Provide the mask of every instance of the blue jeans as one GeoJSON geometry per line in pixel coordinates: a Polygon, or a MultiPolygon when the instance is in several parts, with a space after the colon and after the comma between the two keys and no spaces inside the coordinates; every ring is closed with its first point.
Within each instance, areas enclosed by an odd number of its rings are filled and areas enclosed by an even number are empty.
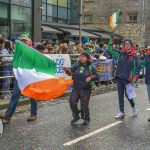
{"type": "MultiPolygon", "coordinates": [[[[12,78],[5,78],[3,79],[2,92],[3,95],[8,95],[10,91],[10,85],[12,78]]],[[[12,67],[13,66],[2,66],[2,75],[3,77],[8,76],[13,76],[12,67]]]]}
{"type": "Polygon", "coordinates": [[[147,90],[149,102],[150,104],[150,84],[147,84],[147,90]]]}
{"type": "Polygon", "coordinates": [[[118,90],[119,104],[119,108],[122,113],[124,113],[124,94],[125,94],[132,108],[133,107],[135,106],[135,103],[133,99],[129,99],[126,93],[126,85],[130,83],[126,80],[122,79],[117,79],[117,86],[118,90]]]}
{"type": "MultiPolygon", "coordinates": [[[[11,97],[9,105],[5,114],[6,115],[10,117],[12,117],[16,109],[17,104],[21,95],[21,92],[18,86],[18,84],[16,80],[15,79],[14,84],[15,84],[13,89],[13,93],[11,97]]],[[[37,115],[37,101],[32,99],[30,99],[31,105],[31,114],[36,115],[37,115]]]]}

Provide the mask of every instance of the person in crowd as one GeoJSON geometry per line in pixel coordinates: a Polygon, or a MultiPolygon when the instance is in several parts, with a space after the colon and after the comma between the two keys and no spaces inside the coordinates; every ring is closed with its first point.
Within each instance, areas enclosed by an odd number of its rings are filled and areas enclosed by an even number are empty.
{"type": "Polygon", "coordinates": [[[72,41],[71,40],[68,44],[68,54],[75,54],[75,43],[72,41]]]}
{"type": "Polygon", "coordinates": [[[81,54],[83,51],[82,44],[80,42],[76,42],[75,45],[75,53],[77,54],[81,54]]]}
{"type": "Polygon", "coordinates": [[[83,125],[87,125],[91,122],[90,121],[89,103],[93,85],[94,87],[93,81],[97,80],[98,78],[96,70],[92,65],[90,59],[90,54],[84,52],[84,53],[81,54],[79,58],[79,62],[75,63],[70,69],[64,68],[64,69],[68,75],[72,75],[74,81],[73,84],[73,89],[71,93],[69,103],[70,101],[70,107],[72,111],[73,118],[71,122],[71,124],[73,124],[77,122],[80,118],[79,114],[80,112],[77,105],[80,98],[81,106],[81,118],[84,120],[83,125]]]}
{"type": "Polygon", "coordinates": [[[62,44],[62,47],[61,54],[67,54],[68,50],[68,46],[67,43],[63,43],[65,44],[62,44]]]}
{"type": "Polygon", "coordinates": [[[5,43],[5,50],[6,48],[9,52],[9,54],[13,54],[14,52],[14,43],[12,41],[6,40],[5,43]]]}
{"type": "Polygon", "coordinates": [[[47,49],[52,48],[52,45],[49,41],[48,43],[47,41],[46,46],[47,49]]]}
{"type": "Polygon", "coordinates": [[[5,55],[6,56],[2,56],[0,60],[2,68],[2,76],[6,78],[3,79],[2,88],[2,93],[1,97],[2,99],[6,99],[10,98],[11,95],[10,90],[10,86],[11,80],[10,75],[11,77],[13,75],[12,70],[12,66],[11,64],[13,59],[12,55],[10,58],[10,54],[12,53],[12,50],[10,46],[10,41],[5,41],[5,39],[4,38],[0,38],[0,53],[1,55],[5,55]]]}
{"type": "Polygon", "coordinates": [[[104,56],[108,59],[110,59],[110,55],[108,49],[108,45],[106,44],[105,43],[103,47],[104,51],[104,56]]]}
{"type": "Polygon", "coordinates": [[[126,91],[126,86],[133,81],[133,82],[137,82],[138,76],[139,76],[140,68],[140,61],[136,54],[136,52],[134,48],[133,47],[133,43],[131,39],[130,38],[126,38],[123,44],[124,46],[120,54],[118,61],[116,73],[117,85],[118,89],[119,107],[120,110],[115,117],[115,119],[123,119],[125,118],[124,103],[124,92],[128,100],[129,101],[132,108],[133,113],[133,117],[137,116],[137,110],[134,99],[129,99],[127,94],[126,91]]]}
{"type": "Polygon", "coordinates": [[[95,51],[91,48],[93,47],[89,44],[91,43],[86,43],[84,48],[84,52],[86,52],[91,54],[95,51]]]}
{"type": "Polygon", "coordinates": [[[39,43],[35,45],[35,49],[41,53],[44,54],[48,54],[45,48],[42,44],[39,43]]]}
{"type": "Polygon", "coordinates": [[[107,58],[109,58],[108,53],[107,55],[107,50],[108,49],[104,48],[104,43],[102,42],[99,43],[99,48],[95,49],[97,50],[96,53],[98,54],[102,53],[103,50],[103,56],[107,58]]]}
{"type": "MultiPolygon", "coordinates": [[[[141,48],[139,43],[138,42],[135,46],[136,54],[139,58],[140,60],[140,62],[142,62],[142,58],[140,52],[141,52],[141,48]]],[[[138,79],[135,85],[136,88],[138,88],[138,79]]],[[[142,74],[142,69],[140,72],[140,77],[142,74]]]]}
{"type": "MultiPolygon", "coordinates": [[[[142,63],[141,64],[141,68],[145,68],[145,84],[147,85],[147,89],[149,104],[150,102],[150,49],[148,49],[144,59],[142,63]]],[[[148,118],[148,122],[150,122],[150,118],[148,118]]]]}
{"type": "Polygon", "coordinates": [[[59,42],[57,39],[56,44],[54,47],[57,54],[61,54],[62,53],[62,49],[63,43],[60,39],[59,42]]]}
{"type": "Polygon", "coordinates": [[[56,54],[55,49],[54,48],[50,48],[49,50],[49,54],[56,54]]]}
{"type": "Polygon", "coordinates": [[[52,47],[52,44],[51,43],[47,41],[46,44],[45,50],[47,54],[48,52],[49,54],[49,49],[53,48],[52,47]]]}
{"type": "MultiPolygon", "coordinates": [[[[12,95],[10,101],[10,102],[7,109],[5,113],[5,115],[0,115],[0,117],[4,123],[8,123],[10,122],[13,115],[16,109],[17,104],[21,95],[21,92],[18,86],[17,80],[14,81],[14,86],[12,95]]],[[[37,101],[32,99],[30,99],[31,105],[31,111],[30,115],[27,119],[27,121],[35,121],[37,118],[37,101]]],[[[31,39],[27,38],[29,37],[23,34],[20,39],[23,43],[28,45],[30,40],[31,39]]]]}

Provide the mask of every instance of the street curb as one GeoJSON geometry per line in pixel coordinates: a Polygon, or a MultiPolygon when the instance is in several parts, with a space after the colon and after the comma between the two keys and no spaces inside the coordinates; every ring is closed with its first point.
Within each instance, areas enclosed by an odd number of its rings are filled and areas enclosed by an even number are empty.
{"type": "MultiPolygon", "coordinates": [[[[118,90],[117,89],[117,85],[115,84],[111,84],[109,85],[100,85],[94,93],[92,93],[92,96],[97,95],[98,95],[111,92],[114,91],[118,90]]],[[[27,98],[21,98],[18,103],[18,106],[23,106],[29,104],[30,104],[30,100],[27,98]]],[[[71,91],[67,92],[59,98],[57,98],[57,101],[64,99],[68,99],[68,98],[70,95],[71,91]]],[[[0,104],[0,110],[5,109],[8,107],[9,103],[9,101],[8,101],[5,103],[0,104]]],[[[140,84],[142,84],[145,82],[140,82],[140,84]]],[[[44,101],[38,101],[39,103],[44,101]]]]}
{"type": "MultiPolygon", "coordinates": [[[[117,88],[115,84],[111,85],[103,86],[101,86],[98,88],[97,89],[93,94],[92,92],[93,97],[95,95],[97,95],[110,92],[113,91],[115,91],[117,88]]],[[[19,101],[17,106],[23,106],[29,104],[30,104],[30,102],[29,98],[21,98],[19,101]]],[[[7,102],[2,102],[4,103],[0,104],[0,110],[2,110],[8,108],[9,103],[8,99],[7,102]]],[[[70,95],[71,91],[67,92],[63,95],[60,97],[60,99],[65,99],[70,95]]],[[[44,102],[42,101],[37,101],[40,102],[44,102]]],[[[57,99],[59,100],[59,98],[57,99]]]]}
{"type": "MultiPolygon", "coordinates": [[[[27,97],[26,99],[21,98],[18,103],[17,106],[22,106],[26,105],[30,103],[30,101],[27,97]]],[[[2,110],[8,108],[9,103],[8,99],[6,103],[4,103],[0,104],[0,110],[2,110]]]]}

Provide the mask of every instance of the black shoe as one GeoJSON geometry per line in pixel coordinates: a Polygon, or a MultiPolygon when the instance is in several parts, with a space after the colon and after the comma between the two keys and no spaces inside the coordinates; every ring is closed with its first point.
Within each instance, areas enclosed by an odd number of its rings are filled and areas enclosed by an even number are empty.
{"type": "Polygon", "coordinates": [[[71,124],[73,124],[77,122],[79,119],[80,121],[80,118],[78,114],[77,116],[75,116],[71,122],[71,124]]]}
{"type": "Polygon", "coordinates": [[[10,123],[11,119],[11,117],[4,115],[5,116],[0,115],[0,119],[1,119],[3,123],[8,124],[6,123],[10,123]]]}
{"type": "Polygon", "coordinates": [[[150,122],[150,118],[148,118],[148,122],[150,122]]]}
{"type": "Polygon", "coordinates": [[[28,122],[33,121],[35,121],[37,118],[37,116],[32,114],[27,118],[27,120],[28,122]]]}
{"type": "Polygon", "coordinates": [[[86,126],[90,124],[90,121],[88,120],[84,120],[83,125],[86,126]]]}

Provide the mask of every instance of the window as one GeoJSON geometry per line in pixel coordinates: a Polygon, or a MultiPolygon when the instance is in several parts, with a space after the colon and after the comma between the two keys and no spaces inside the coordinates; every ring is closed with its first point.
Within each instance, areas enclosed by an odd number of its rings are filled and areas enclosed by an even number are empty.
{"type": "Polygon", "coordinates": [[[42,21],[46,21],[46,16],[42,15],[42,21]]]}
{"type": "Polygon", "coordinates": [[[32,1],[30,0],[11,0],[11,4],[15,4],[23,6],[31,7],[32,1]]]}
{"type": "Polygon", "coordinates": [[[0,0],[0,2],[10,3],[9,2],[9,0],[0,0]]]}
{"type": "Polygon", "coordinates": [[[67,9],[62,7],[58,7],[58,18],[68,19],[67,18],[67,9]]]}
{"type": "Polygon", "coordinates": [[[42,21],[45,21],[57,23],[57,22],[60,23],[65,23],[65,24],[67,23],[68,25],[70,18],[71,0],[42,0],[42,8],[43,6],[42,15],[42,21]]]}
{"type": "Polygon", "coordinates": [[[42,11],[42,15],[46,15],[46,4],[44,3],[42,3],[42,7],[43,7],[42,11]]]}
{"type": "Polygon", "coordinates": [[[131,22],[137,22],[138,20],[138,14],[136,13],[131,13],[133,14],[128,14],[128,20],[126,21],[131,22]]]}
{"type": "Polygon", "coordinates": [[[69,1],[65,0],[58,0],[58,6],[65,7],[67,8],[67,2],[69,1]]]}
{"type": "Polygon", "coordinates": [[[0,4],[0,18],[7,18],[8,16],[8,9],[6,8],[8,8],[7,4],[0,4]]]}
{"type": "Polygon", "coordinates": [[[10,32],[9,29],[9,20],[8,15],[9,11],[8,8],[8,4],[0,3],[0,33],[3,37],[8,38],[10,32]]]}
{"type": "Polygon", "coordinates": [[[50,4],[57,5],[57,0],[47,0],[47,3],[50,4]]]}
{"type": "Polygon", "coordinates": [[[17,20],[21,20],[29,22],[31,22],[31,9],[29,8],[24,7],[20,6],[12,5],[11,10],[11,19],[17,20]]]}
{"type": "Polygon", "coordinates": [[[93,16],[91,15],[85,15],[84,18],[84,22],[85,24],[89,24],[93,23],[93,16]]]}
{"type": "Polygon", "coordinates": [[[47,5],[47,16],[52,16],[57,17],[57,6],[49,5],[47,5]]]}
{"type": "Polygon", "coordinates": [[[30,32],[31,34],[31,17],[32,19],[31,11],[32,13],[31,8],[25,7],[14,5],[12,5],[11,8],[11,25],[12,31],[13,33],[17,32],[15,33],[20,32],[30,32]]]}

